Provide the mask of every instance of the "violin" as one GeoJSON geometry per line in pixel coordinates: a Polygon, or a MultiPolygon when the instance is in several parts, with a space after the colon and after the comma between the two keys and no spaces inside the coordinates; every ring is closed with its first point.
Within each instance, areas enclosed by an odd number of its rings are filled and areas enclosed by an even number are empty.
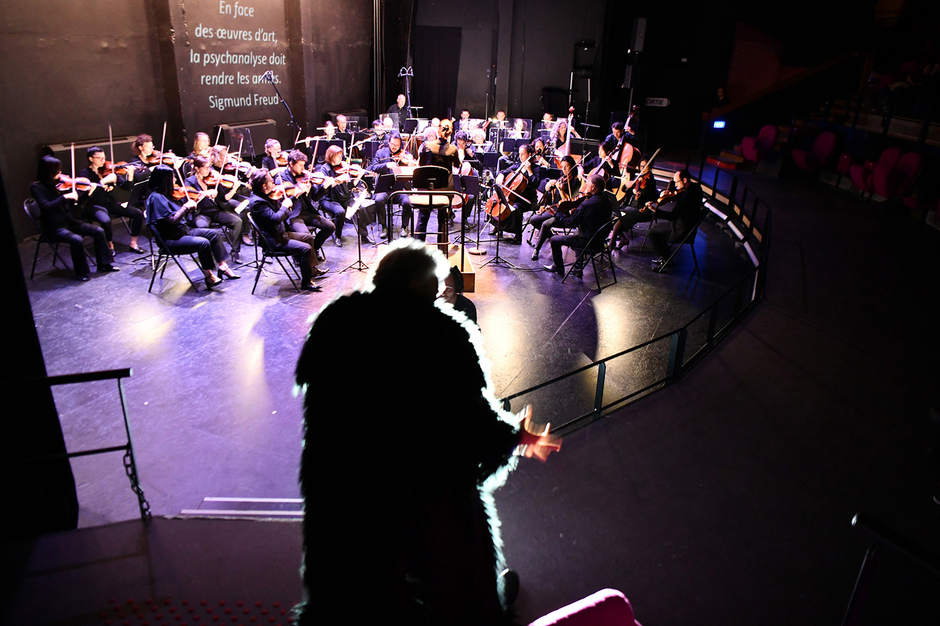
{"type": "Polygon", "coordinates": [[[360,178],[365,175],[375,176],[375,172],[369,172],[357,164],[352,164],[345,162],[341,162],[336,165],[332,166],[334,171],[338,175],[342,175],[346,174],[353,178],[360,178]]]}
{"type": "Polygon", "coordinates": [[[648,202],[644,207],[639,210],[642,212],[648,210],[656,211],[660,205],[664,204],[676,199],[681,194],[686,190],[682,189],[680,190],[666,190],[661,193],[659,198],[655,201],[648,202]]]}
{"type": "Polygon", "coordinates": [[[60,173],[57,178],[56,189],[61,193],[67,193],[72,191],[83,192],[89,192],[98,187],[104,187],[100,184],[91,182],[88,178],[82,177],[77,177],[73,178],[60,173]]]}

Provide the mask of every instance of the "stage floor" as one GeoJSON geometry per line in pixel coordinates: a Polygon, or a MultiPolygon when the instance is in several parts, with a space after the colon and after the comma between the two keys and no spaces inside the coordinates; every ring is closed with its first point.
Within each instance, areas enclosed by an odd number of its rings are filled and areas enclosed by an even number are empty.
{"type": "MultiPolygon", "coordinates": [[[[135,373],[125,382],[141,482],[156,515],[171,515],[198,506],[205,496],[294,497],[299,493],[296,478],[302,433],[301,403],[293,394],[293,370],[312,315],[333,298],[362,286],[367,273],[343,269],[358,260],[354,237],[346,235],[343,248],[324,243],[329,274],[318,282],[322,293],[296,293],[277,265],[268,266],[252,296],[253,268],[239,268],[240,281],[227,281],[215,291],[193,291],[174,264],[149,294],[150,258],[126,252],[127,231],[115,221],[118,274],[94,275],[88,283],[76,283],[68,270],[51,268],[51,256],[40,261],[35,279],[29,282],[30,298],[49,375],[131,367],[135,373]]],[[[500,255],[519,267],[480,266],[495,255],[495,241],[480,243],[487,255],[466,257],[476,268],[476,291],[467,295],[475,302],[497,396],[503,397],[625,349],[681,326],[751,268],[715,221],[708,220],[700,231],[696,248],[701,271],[697,276],[688,246],[678,252],[675,265],[660,275],[651,270],[651,246],[640,252],[642,239],[633,242],[630,252],[615,254],[617,284],[609,271],[601,272],[602,293],[598,293],[590,266],[582,280],[561,278],[541,268],[551,257],[546,244],[538,262],[531,261],[531,246],[500,244],[500,255]]],[[[69,450],[94,447],[120,435],[121,423],[114,383],[104,382],[54,389],[69,450]]],[[[79,491],[82,526],[122,520],[134,516],[135,506],[116,456],[75,459],[73,464],[79,491]]],[[[379,313],[373,329],[346,329],[371,335],[375,350],[434,349],[418,328],[404,330],[384,327],[379,313]]],[[[587,385],[568,404],[534,400],[535,419],[557,425],[590,408],[594,391],[587,385]]],[[[611,389],[626,388],[647,375],[649,354],[607,374],[611,389]]],[[[324,363],[324,384],[333,376],[371,376],[369,354],[363,354],[361,372],[333,372],[324,363]]],[[[363,246],[362,260],[374,268],[384,246],[363,246]]],[[[24,266],[29,267],[35,244],[29,240],[20,247],[24,266]]],[[[188,259],[183,263],[193,277],[202,275],[188,259]]],[[[253,247],[244,247],[241,261],[253,258],[253,247]]]]}
{"type": "MultiPolygon", "coordinates": [[[[621,588],[633,603],[639,621],[649,624],[759,624],[836,623],[841,620],[870,538],[849,524],[853,514],[862,509],[936,553],[940,510],[931,498],[939,486],[927,410],[937,404],[940,293],[936,279],[940,250],[939,234],[885,208],[815,181],[741,175],[774,210],[774,234],[766,300],[681,381],[571,435],[547,464],[525,460],[496,494],[507,560],[523,579],[518,608],[522,623],[604,587],[621,588]]],[[[253,297],[248,272],[218,293],[193,293],[171,268],[160,295],[147,294],[149,272],[121,253],[122,272],[78,285],[45,263],[29,289],[49,373],[53,374],[133,366],[127,389],[143,487],[157,516],[197,507],[205,496],[295,496],[301,429],[300,401],[292,396],[291,373],[310,315],[337,293],[357,287],[363,276],[351,272],[328,278],[323,294],[294,295],[283,277],[266,277],[253,297]]],[[[618,284],[597,295],[588,270],[583,283],[565,283],[544,272],[483,268],[474,295],[498,395],[508,394],[680,324],[746,267],[725,235],[708,222],[697,240],[703,276],[693,278],[687,249],[668,275],[649,271],[648,253],[618,257],[618,284]]],[[[935,623],[936,581],[902,556],[885,550],[865,623],[935,623]]],[[[118,456],[74,460],[83,526],[133,519],[138,513],[118,456]]],[[[106,444],[122,434],[113,382],[55,391],[69,447],[106,444]]],[[[371,332],[378,350],[412,346],[417,337],[392,334],[379,321],[371,332]]],[[[295,570],[300,556],[294,539],[273,566],[295,570]]],[[[322,442],[324,454],[342,454],[351,472],[356,458],[340,442],[322,442]]],[[[352,246],[336,254],[328,244],[329,265],[342,268],[354,259],[352,246]]],[[[536,268],[525,245],[506,253],[523,268],[536,268]]],[[[554,420],[566,407],[535,405],[537,417],[554,420]]],[[[324,374],[368,377],[369,354],[364,354],[362,371],[324,374]]],[[[20,250],[31,261],[32,247],[27,242],[20,250]]]]}

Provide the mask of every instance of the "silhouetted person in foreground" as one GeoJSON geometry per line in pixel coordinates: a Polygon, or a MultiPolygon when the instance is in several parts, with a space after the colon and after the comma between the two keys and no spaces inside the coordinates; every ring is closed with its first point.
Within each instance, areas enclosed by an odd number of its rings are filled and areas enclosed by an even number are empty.
{"type": "Polygon", "coordinates": [[[436,300],[449,270],[442,254],[425,248],[423,243],[405,239],[392,244],[363,291],[336,298],[317,315],[298,362],[296,380],[304,395],[306,433],[300,475],[306,511],[303,526],[305,551],[303,575],[308,604],[299,608],[299,624],[312,624],[339,609],[347,622],[373,623],[494,625],[512,623],[497,575],[504,569],[491,492],[505,480],[515,454],[544,458],[560,445],[548,436],[529,433],[529,409],[521,429],[518,417],[499,409],[487,374],[481,366],[482,339],[476,326],[436,300]],[[378,325],[390,331],[406,328],[416,342],[388,344],[360,330],[378,325]],[[328,367],[333,385],[319,385],[328,367]]]}

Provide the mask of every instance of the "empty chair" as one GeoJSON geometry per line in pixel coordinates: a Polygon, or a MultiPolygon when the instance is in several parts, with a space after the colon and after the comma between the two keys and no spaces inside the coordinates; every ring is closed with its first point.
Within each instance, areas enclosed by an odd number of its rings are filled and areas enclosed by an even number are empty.
{"type": "Polygon", "coordinates": [[[742,141],[742,150],[744,158],[755,163],[755,168],[757,163],[767,157],[776,141],[778,133],[777,127],[773,125],[765,125],[760,130],[757,137],[745,137],[742,141]]]}
{"type": "Polygon", "coordinates": [[[815,174],[827,166],[835,153],[837,141],[837,136],[832,131],[823,131],[816,139],[811,149],[808,151],[800,149],[794,149],[791,154],[793,160],[796,165],[802,169],[811,173],[815,174]]]}
{"type": "Polygon", "coordinates": [[[530,623],[529,626],[641,626],[636,619],[630,603],[622,592],[608,588],[596,592],[588,596],[545,615],[530,623]]]}
{"type": "Polygon", "coordinates": [[[849,174],[853,184],[857,188],[862,192],[871,194],[875,191],[874,186],[873,177],[876,166],[880,166],[883,170],[881,176],[885,177],[887,172],[892,171],[900,160],[902,152],[900,148],[890,147],[882,151],[877,163],[869,161],[864,164],[852,164],[849,169],[849,174]]]}

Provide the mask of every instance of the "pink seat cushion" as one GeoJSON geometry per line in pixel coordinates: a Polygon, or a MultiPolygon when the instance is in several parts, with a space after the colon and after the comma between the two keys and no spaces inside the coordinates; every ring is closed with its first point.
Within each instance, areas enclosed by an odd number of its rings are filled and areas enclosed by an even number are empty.
{"type": "Polygon", "coordinates": [[[582,599],[547,614],[531,623],[530,626],[548,626],[552,625],[575,626],[641,626],[635,617],[628,599],[619,591],[612,589],[603,589],[582,599]]]}

